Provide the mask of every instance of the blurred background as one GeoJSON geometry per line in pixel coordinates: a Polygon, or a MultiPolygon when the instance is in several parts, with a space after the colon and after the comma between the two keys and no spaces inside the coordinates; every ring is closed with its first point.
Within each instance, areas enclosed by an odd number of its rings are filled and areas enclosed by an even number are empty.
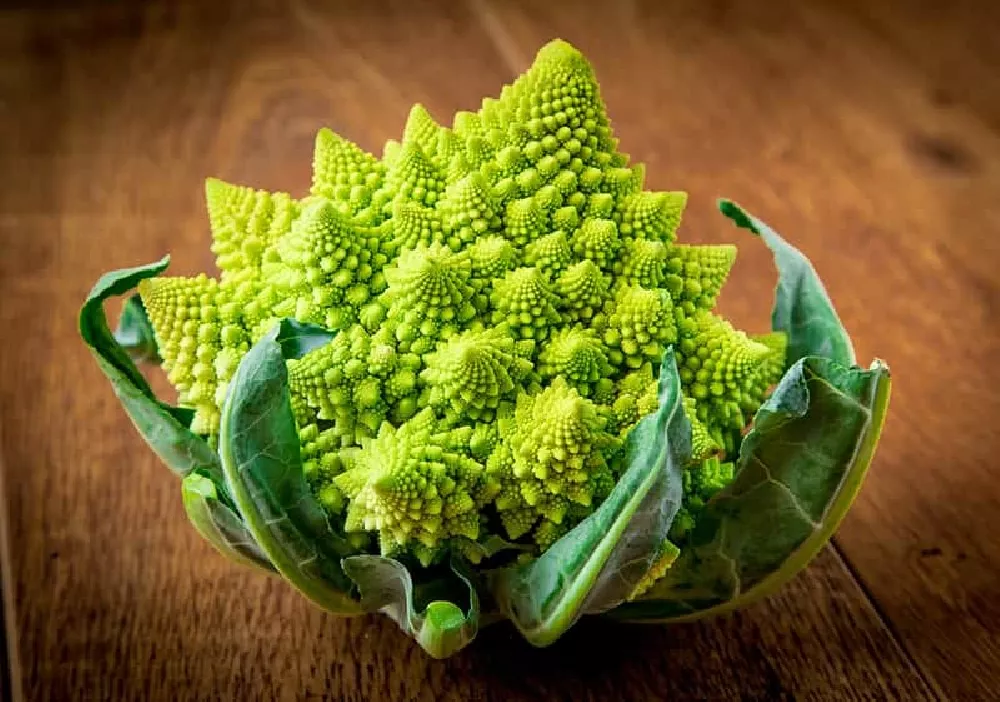
{"type": "Polygon", "coordinates": [[[1000,2],[915,0],[507,2],[501,0],[366,2],[191,2],[0,3],[0,470],[3,483],[2,556],[7,665],[0,682],[4,694],[40,700],[85,699],[994,699],[1000,678],[1000,522],[1000,401],[995,370],[1000,330],[1000,2]],[[176,482],[140,441],[77,335],[74,315],[100,273],[173,255],[172,275],[213,271],[202,187],[206,176],[299,195],[307,190],[314,132],[324,125],[375,153],[401,133],[410,105],[419,101],[441,122],[495,94],[529,65],[537,49],[556,36],[574,43],[593,63],[621,148],[647,167],[646,189],[688,191],[691,197],[679,238],[692,243],[740,242],[740,259],[720,306],[740,327],[767,329],[774,276],[768,252],[716,213],[716,197],[738,201],[808,254],[823,278],[864,364],[882,357],[894,371],[894,394],[885,434],[864,489],[835,539],[804,574],[769,600],[725,619],[664,629],[586,622],[552,649],[532,651],[507,627],[490,628],[468,651],[447,662],[430,661],[386,619],[337,620],[319,613],[278,582],[229,566],[185,522],[176,482]]]}

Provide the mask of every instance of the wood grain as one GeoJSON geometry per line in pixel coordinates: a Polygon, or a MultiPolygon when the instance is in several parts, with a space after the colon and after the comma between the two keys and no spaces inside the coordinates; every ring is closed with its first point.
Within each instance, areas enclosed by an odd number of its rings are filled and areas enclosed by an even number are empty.
{"type": "Polygon", "coordinates": [[[254,6],[247,3],[109,4],[50,11],[0,10],[0,179],[0,459],[8,508],[10,621],[18,664],[12,673],[28,699],[497,699],[988,699],[998,681],[1000,628],[1000,497],[990,461],[1000,447],[990,362],[1000,348],[997,329],[1000,165],[998,51],[987,41],[966,48],[963,31],[980,38],[990,10],[950,2],[952,13],[846,3],[609,3],[602,13],[569,3],[401,2],[353,7],[316,1],[254,6]],[[345,621],[320,614],[278,581],[237,569],[217,557],[185,524],[176,483],[141,443],[75,332],[75,312],[102,271],[154,260],[170,250],[175,274],[211,269],[200,182],[208,175],[296,193],[306,188],[314,130],[327,125],[372,151],[400,132],[410,103],[421,102],[438,118],[472,107],[527,65],[539,45],[556,35],[574,41],[593,61],[624,149],[646,164],[648,188],[686,188],[692,197],[682,236],[691,241],[744,240],[740,264],[721,304],[738,323],[763,328],[773,280],[767,253],[714,214],[715,196],[739,200],[806,250],[825,278],[864,361],[876,355],[890,361],[897,385],[884,441],[862,495],[830,549],[779,595],[727,619],[668,628],[586,622],[550,650],[531,650],[506,626],[487,629],[469,650],[446,662],[430,661],[388,622],[376,617],[345,621]],[[938,44],[925,42],[932,19],[941,27],[938,44]]]}

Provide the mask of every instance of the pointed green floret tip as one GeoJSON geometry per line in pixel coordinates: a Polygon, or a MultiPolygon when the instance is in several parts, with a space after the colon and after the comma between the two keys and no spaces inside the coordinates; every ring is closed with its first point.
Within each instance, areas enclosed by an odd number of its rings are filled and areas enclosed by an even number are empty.
{"type": "Polygon", "coordinates": [[[138,285],[168,377],[178,391],[180,404],[194,410],[193,432],[216,439],[229,385],[246,353],[284,318],[328,329],[330,341],[287,361],[287,384],[306,481],[333,528],[359,548],[379,549],[383,555],[437,564],[454,555],[491,559],[490,539],[530,562],[604,503],[625,471],[633,429],[660,408],[659,372],[672,348],[692,439],[681,508],[669,538],[659,541],[648,572],[630,594],[637,598],[670,569],[712,496],[729,484],[747,427],[787,367],[788,337],[779,331],[754,337],[737,330],[714,311],[736,257],[736,247],[678,244],[678,230],[688,198],[682,191],[644,191],[645,168],[620,151],[592,68],[581,52],[559,39],[542,47],[529,69],[476,110],[437,119],[421,104],[412,106],[400,135],[372,154],[325,127],[316,133],[310,189],[300,199],[208,178],[204,194],[219,277],[149,278],[138,285]]]}

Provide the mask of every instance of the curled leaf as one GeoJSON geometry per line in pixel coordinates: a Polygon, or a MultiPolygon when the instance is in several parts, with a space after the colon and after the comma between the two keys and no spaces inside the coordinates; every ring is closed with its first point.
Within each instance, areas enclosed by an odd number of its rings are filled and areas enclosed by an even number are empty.
{"type": "Polygon", "coordinates": [[[169,255],[158,262],[139,267],[109,272],[100,278],[85,301],[79,316],[80,332],[132,422],[148,444],[165,464],[182,478],[197,469],[213,480],[223,500],[229,502],[228,494],[225,489],[218,456],[203,438],[190,431],[191,411],[183,408],[171,407],[159,401],[125,349],[120,345],[109,329],[103,305],[108,298],[126,293],[144,279],[154,277],[167,268],[169,261],[169,255]]]}
{"type": "Polygon", "coordinates": [[[738,226],[747,229],[761,237],[772,252],[779,275],[772,314],[772,329],[786,333],[788,337],[786,368],[799,359],[811,355],[832,359],[846,366],[855,365],[856,359],[852,344],[817,273],[808,258],[765,224],[752,216],[732,201],[720,200],[719,209],[738,226]]]}
{"type": "Polygon", "coordinates": [[[875,449],[888,405],[890,378],[888,368],[878,361],[868,370],[845,367],[829,359],[810,357],[796,361],[757,415],[754,428],[743,441],[736,479],[708,503],[680,557],[659,581],[637,602],[626,604],[613,613],[616,618],[659,621],[697,618],[739,608],[770,594],[798,573],[829,540],[856,496],[875,449]]]}
{"type": "Polygon", "coordinates": [[[681,501],[682,470],[690,458],[691,447],[691,426],[682,408],[680,383],[672,349],[666,350],[659,381],[659,406],[656,412],[643,418],[630,433],[626,445],[627,469],[610,495],[595,512],[556,542],[537,559],[527,564],[502,569],[490,575],[490,589],[502,612],[511,619],[527,640],[538,647],[551,644],[583,615],[609,611],[629,599],[663,552],[663,543],[681,501]]]}
{"type": "MultiPolygon", "coordinates": [[[[220,453],[227,484],[250,533],[276,569],[295,587],[319,607],[336,614],[359,614],[362,610],[351,594],[353,584],[341,568],[341,559],[355,551],[344,536],[333,528],[321,506],[311,492],[303,473],[298,434],[290,402],[286,364],[280,339],[295,338],[294,325],[285,320],[277,325],[252,348],[242,360],[230,384],[220,423],[220,453]]],[[[305,349],[301,341],[283,346],[289,351],[305,349]]]]}
{"type": "Polygon", "coordinates": [[[123,306],[114,335],[115,339],[135,363],[159,363],[163,360],[159,356],[155,334],[139,294],[133,294],[126,301],[123,306]]]}
{"type": "Polygon", "coordinates": [[[428,579],[424,572],[419,573],[423,580],[415,584],[410,571],[396,559],[373,555],[356,555],[343,559],[343,569],[358,587],[361,597],[361,605],[366,612],[382,612],[391,618],[431,656],[440,659],[453,655],[473,640],[477,633],[479,624],[479,598],[470,578],[453,563],[451,573],[446,576],[437,575],[428,579]]]}

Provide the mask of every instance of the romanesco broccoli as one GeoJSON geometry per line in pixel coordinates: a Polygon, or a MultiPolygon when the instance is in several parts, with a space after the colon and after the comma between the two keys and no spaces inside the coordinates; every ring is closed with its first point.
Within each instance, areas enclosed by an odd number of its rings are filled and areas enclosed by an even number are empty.
{"type": "MultiPolygon", "coordinates": [[[[694,460],[685,472],[684,505],[671,538],[682,545],[706,500],[732,479],[732,463],[745,425],[780,375],[785,351],[782,335],[748,337],[712,312],[735,257],[735,247],[676,244],[686,194],[643,191],[644,168],[619,151],[591,68],[581,54],[563,41],[544,46],[530,69],[474,112],[458,112],[450,127],[438,124],[419,104],[411,110],[400,140],[387,142],[380,159],[324,128],[316,136],[311,190],[301,200],[209,179],[205,193],[220,278],[154,278],[139,285],[167,372],[184,405],[195,408],[195,432],[216,435],[228,381],[248,348],[284,316],[337,331],[332,342],[288,363],[289,385],[307,480],[330,516],[358,542],[374,536],[384,554],[409,553],[425,563],[494,534],[541,551],[596,508],[616,484],[615,456],[634,424],[657,408],[657,370],[666,348],[674,346],[692,429],[694,460]]],[[[666,542],[659,563],[662,572],[677,554],[666,542]]]]}

